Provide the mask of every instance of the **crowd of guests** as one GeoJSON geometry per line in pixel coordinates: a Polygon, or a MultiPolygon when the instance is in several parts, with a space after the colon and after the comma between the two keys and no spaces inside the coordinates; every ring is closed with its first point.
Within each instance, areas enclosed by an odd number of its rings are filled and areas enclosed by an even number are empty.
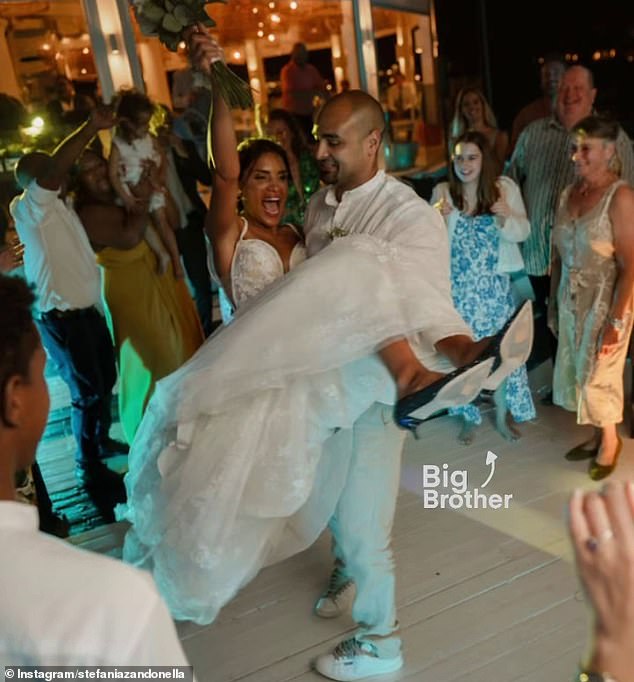
{"type": "MultiPolygon", "coordinates": [[[[252,391],[268,389],[266,407],[284,405],[277,392],[289,378],[264,371],[277,351],[290,364],[295,345],[257,348],[250,332],[241,340],[235,330],[250,330],[259,306],[284,311],[294,283],[329,260],[321,254],[345,251],[343,236],[372,234],[398,254],[404,245],[428,267],[418,277],[430,277],[439,268],[438,308],[446,296],[468,328],[433,309],[424,328],[407,322],[406,329],[422,333],[421,349],[377,329],[377,377],[397,385],[397,422],[410,429],[432,414],[434,401],[462,418],[461,440],[468,445],[482,417],[477,404],[468,402],[484,387],[494,396],[497,429],[510,440],[520,436],[514,425],[536,417],[523,355],[505,348],[520,305],[513,283],[518,272],[530,279],[540,333],[549,335],[554,362],[553,403],[577,413],[577,422],[595,427],[593,438],[565,454],[568,460],[590,459],[589,477],[600,481],[614,470],[623,444],[616,430],[623,411],[623,370],[633,323],[634,251],[634,158],[631,142],[617,123],[597,115],[593,108],[596,91],[590,71],[549,61],[544,66],[544,97],[519,114],[510,142],[478,88],[461,90],[449,134],[449,179],[435,188],[431,208],[377,168],[384,118],[377,102],[355,90],[331,99],[314,120],[299,96],[268,116],[266,136],[237,143],[230,111],[218,94],[212,93],[210,127],[212,170],[207,169],[194,140],[181,137],[171,113],[137,92],[121,92],[114,107],[95,107],[85,121],[49,155],[38,151],[22,157],[15,171],[22,192],[10,206],[22,247],[25,275],[37,293],[35,327],[28,313],[33,298],[19,280],[0,277],[2,357],[0,488],[5,509],[0,526],[23,556],[49,553],[62,572],[76,559],[33,532],[32,517],[12,503],[16,471],[31,466],[48,411],[41,342],[70,388],[77,477],[86,486],[111,487],[115,501],[124,501],[121,480],[102,461],[132,444],[127,517],[133,524],[123,557],[155,572],[173,614],[206,622],[265,561],[281,529],[259,521],[252,539],[247,519],[256,507],[287,508],[247,481],[233,502],[243,504],[238,530],[257,544],[252,565],[225,564],[233,580],[218,596],[203,589],[211,568],[219,576],[216,558],[203,561],[183,547],[199,529],[222,521],[221,538],[232,537],[234,517],[224,517],[227,491],[219,496],[217,473],[203,474],[196,461],[217,414],[222,389],[235,402],[239,375],[251,411],[252,391]],[[418,221],[449,255],[445,290],[443,266],[406,234],[418,221]],[[118,375],[120,416],[127,444],[110,438],[110,400],[118,375]],[[218,280],[225,328],[204,343],[212,329],[211,278],[218,280]],[[497,359],[523,358],[486,383],[492,363],[471,365],[492,346],[497,359]],[[112,131],[109,159],[90,144],[99,131],[112,131]],[[263,384],[249,387],[243,376],[252,356],[263,384]],[[197,182],[213,187],[209,211],[198,194],[197,182]],[[210,367],[228,380],[215,396],[210,367]],[[191,496],[197,500],[197,515],[180,518],[191,496]],[[235,356],[245,363],[233,375],[229,369],[235,356]],[[186,586],[174,565],[190,573],[186,586]],[[212,246],[211,273],[207,266],[207,242],[212,246]],[[401,225],[398,207],[413,220],[401,225]],[[191,393],[179,404],[184,385],[191,393]],[[315,129],[316,143],[304,133],[315,129]]],[[[349,451],[350,468],[324,519],[333,533],[335,565],[327,588],[314,607],[320,617],[338,616],[352,584],[357,588],[352,613],[361,630],[317,661],[317,670],[330,679],[356,679],[395,671],[403,665],[395,610],[393,564],[389,546],[403,436],[378,397],[352,417],[358,398],[345,388],[346,364],[340,359],[342,405],[350,412],[348,425],[308,417],[305,438],[333,442],[331,455],[349,451]],[[375,450],[373,480],[363,467],[375,450]],[[377,502],[368,501],[367,485],[376,485],[377,502]]],[[[634,667],[621,632],[632,633],[634,510],[633,486],[612,484],[604,495],[575,493],[570,504],[570,523],[580,574],[595,609],[595,645],[588,668],[627,682],[634,667]],[[609,585],[612,575],[622,584],[629,609],[621,606],[609,585]]],[[[109,561],[81,558],[67,577],[72,582],[89,569],[137,597],[121,609],[157,612],[156,632],[141,630],[140,618],[129,620],[139,662],[151,653],[171,665],[185,660],[164,608],[145,579],[109,561]]],[[[123,663],[114,657],[120,632],[104,639],[94,624],[98,648],[75,658],[72,638],[42,650],[37,627],[15,620],[26,649],[13,644],[0,651],[11,664],[34,659],[67,661],[123,663]]],[[[190,37],[191,58],[200,70],[223,52],[201,32],[190,37]]],[[[320,89],[298,45],[283,80],[306,81],[306,92],[320,89]]],[[[315,396],[303,387],[299,368],[294,368],[290,395],[310,415],[315,396]]],[[[277,419],[257,411],[267,429],[257,432],[258,448],[274,437],[277,419]]],[[[35,571],[11,566],[4,585],[35,579],[35,571]]],[[[22,255],[11,249],[0,252],[0,268],[10,272],[22,255]]],[[[332,370],[332,357],[315,366],[300,356],[302,373],[332,370]]],[[[224,476],[245,462],[218,460],[224,476]]],[[[299,348],[313,363],[321,352],[307,343],[299,348]]],[[[322,323],[316,312],[307,312],[304,330],[322,323]]],[[[115,601],[105,601],[101,608],[107,626],[115,601]]],[[[215,539],[206,549],[213,558],[223,545],[215,539]]],[[[300,466],[293,462],[294,485],[301,489],[300,466]]],[[[232,438],[236,422],[219,423],[232,438]]],[[[511,342],[527,343],[520,333],[511,342]]]]}
{"type": "MultiPolygon", "coordinates": [[[[616,428],[623,415],[623,370],[629,346],[632,322],[632,210],[634,171],[632,143],[618,123],[595,113],[594,104],[597,92],[591,71],[579,64],[568,68],[552,55],[541,66],[542,96],[520,111],[513,124],[510,147],[506,133],[498,129],[494,113],[480,90],[471,87],[459,91],[449,137],[451,159],[449,186],[437,186],[433,200],[447,220],[450,235],[467,215],[483,220],[487,212],[496,214],[494,199],[508,193],[514,197],[516,217],[524,221],[525,230],[517,232],[514,220],[494,231],[501,244],[496,268],[500,273],[508,266],[504,280],[517,294],[521,289],[513,284],[527,276],[531,286],[521,292],[534,300],[536,338],[545,343],[554,364],[552,402],[577,414],[578,423],[595,427],[591,438],[566,454],[568,461],[589,460],[589,476],[597,481],[613,472],[623,445],[616,428]],[[469,161],[478,168],[465,168],[486,183],[489,156],[501,177],[466,210],[457,201],[455,178],[469,161]],[[512,252],[503,248],[508,241],[521,242],[521,251],[512,252]],[[478,146],[477,138],[463,137],[477,134],[488,142],[488,150],[478,146]],[[465,159],[465,148],[472,153],[465,159]]],[[[452,239],[452,273],[454,296],[464,297],[464,270],[475,278],[473,261],[486,252],[482,245],[466,245],[469,239],[475,240],[479,230],[473,227],[458,241],[452,239]]],[[[473,326],[473,318],[487,316],[498,297],[487,290],[483,278],[480,285],[467,287],[470,296],[484,296],[484,304],[468,300],[469,311],[457,300],[460,311],[473,326]]],[[[524,412],[514,414],[509,380],[505,397],[515,421],[533,418],[532,401],[524,401],[524,412]]],[[[461,411],[466,422],[460,438],[470,443],[472,432],[468,423],[477,423],[477,411],[472,405],[461,411]]],[[[504,433],[500,396],[496,398],[498,428],[504,433]]]]}

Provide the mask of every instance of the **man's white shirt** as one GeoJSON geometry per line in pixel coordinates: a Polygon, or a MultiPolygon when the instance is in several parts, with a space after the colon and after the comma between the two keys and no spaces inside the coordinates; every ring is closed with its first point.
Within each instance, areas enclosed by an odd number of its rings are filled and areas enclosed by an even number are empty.
{"type": "Polygon", "coordinates": [[[81,309],[100,304],[101,277],[94,253],[78,215],[59,198],[59,191],[45,190],[33,180],[22,194],[11,201],[10,210],[16,224],[17,233],[24,246],[24,266],[27,280],[35,286],[38,297],[38,307],[40,311],[81,309]]]}

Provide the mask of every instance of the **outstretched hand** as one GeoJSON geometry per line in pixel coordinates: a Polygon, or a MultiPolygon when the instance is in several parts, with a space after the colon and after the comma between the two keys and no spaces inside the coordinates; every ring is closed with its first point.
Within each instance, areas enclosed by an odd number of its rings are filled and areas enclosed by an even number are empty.
{"type": "Polygon", "coordinates": [[[211,73],[212,64],[216,61],[225,61],[224,52],[216,40],[210,35],[202,24],[197,24],[186,29],[183,35],[188,45],[191,63],[193,67],[208,75],[211,73]]]}

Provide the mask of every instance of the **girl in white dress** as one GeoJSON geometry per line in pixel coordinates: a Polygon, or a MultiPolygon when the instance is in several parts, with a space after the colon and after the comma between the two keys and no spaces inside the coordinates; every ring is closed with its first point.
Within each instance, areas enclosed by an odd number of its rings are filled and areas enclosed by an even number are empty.
{"type": "Polygon", "coordinates": [[[112,184],[119,197],[128,211],[133,212],[137,210],[137,200],[128,188],[138,183],[146,166],[151,163],[156,186],[150,201],[150,214],[154,230],[150,228],[146,231],[145,240],[155,253],[159,264],[159,270],[164,273],[171,262],[175,278],[180,278],[184,276],[175,236],[167,215],[167,201],[172,199],[165,185],[165,160],[156,140],[149,132],[149,123],[154,111],[154,105],[145,95],[132,91],[120,93],[116,106],[116,110],[119,121],[116,135],[114,136],[109,160],[109,173],[112,184]]]}

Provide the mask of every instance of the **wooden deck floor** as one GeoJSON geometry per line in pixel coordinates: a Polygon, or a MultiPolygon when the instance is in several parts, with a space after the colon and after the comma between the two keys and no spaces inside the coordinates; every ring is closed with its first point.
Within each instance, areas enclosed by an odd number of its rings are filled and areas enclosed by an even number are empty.
{"type": "MultiPolygon", "coordinates": [[[[456,442],[457,423],[446,417],[429,423],[420,442],[408,437],[403,461],[402,484],[393,536],[398,590],[398,614],[404,643],[405,667],[400,673],[379,678],[388,682],[403,680],[426,682],[556,682],[570,680],[583,648],[586,629],[586,611],[573,569],[565,525],[565,502],[574,487],[595,487],[585,474],[587,463],[567,463],[561,455],[584,436],[584,430],[576,426],[574,416],[553,407],[539,406],[538,421],[522,426],[523,437],[517,444],[504,441],[487,422],[482,426],[473,445],[467,448],[456,442]],[[424,508],[422,496],[422,464],[434,464],[468,471],[469,488],[481,487],[490,472],[485,462],[488,449],[498,455],[495,474],[485,492],[514,495],[508,510],[433,510],[424,508]]],[[[325,534],[309,551],[264,571],[225,608],[215,623],[207,628],[179,622],[178,628],[186,652],[202,682],[308,682],[323,679],[310,669],[310,660],[353,631],[354,625],[348,617],[325,622],[311,614],[312,603],[323,587],[331,567],[328,538],[325,534]]],[[[119,523],[75,536],[74,541],[87,548],[117,555],[124,527],[119,523]]],[[[626,440],[624,454],[615,478],[634,478],[634,441],[626,440]]]]}

